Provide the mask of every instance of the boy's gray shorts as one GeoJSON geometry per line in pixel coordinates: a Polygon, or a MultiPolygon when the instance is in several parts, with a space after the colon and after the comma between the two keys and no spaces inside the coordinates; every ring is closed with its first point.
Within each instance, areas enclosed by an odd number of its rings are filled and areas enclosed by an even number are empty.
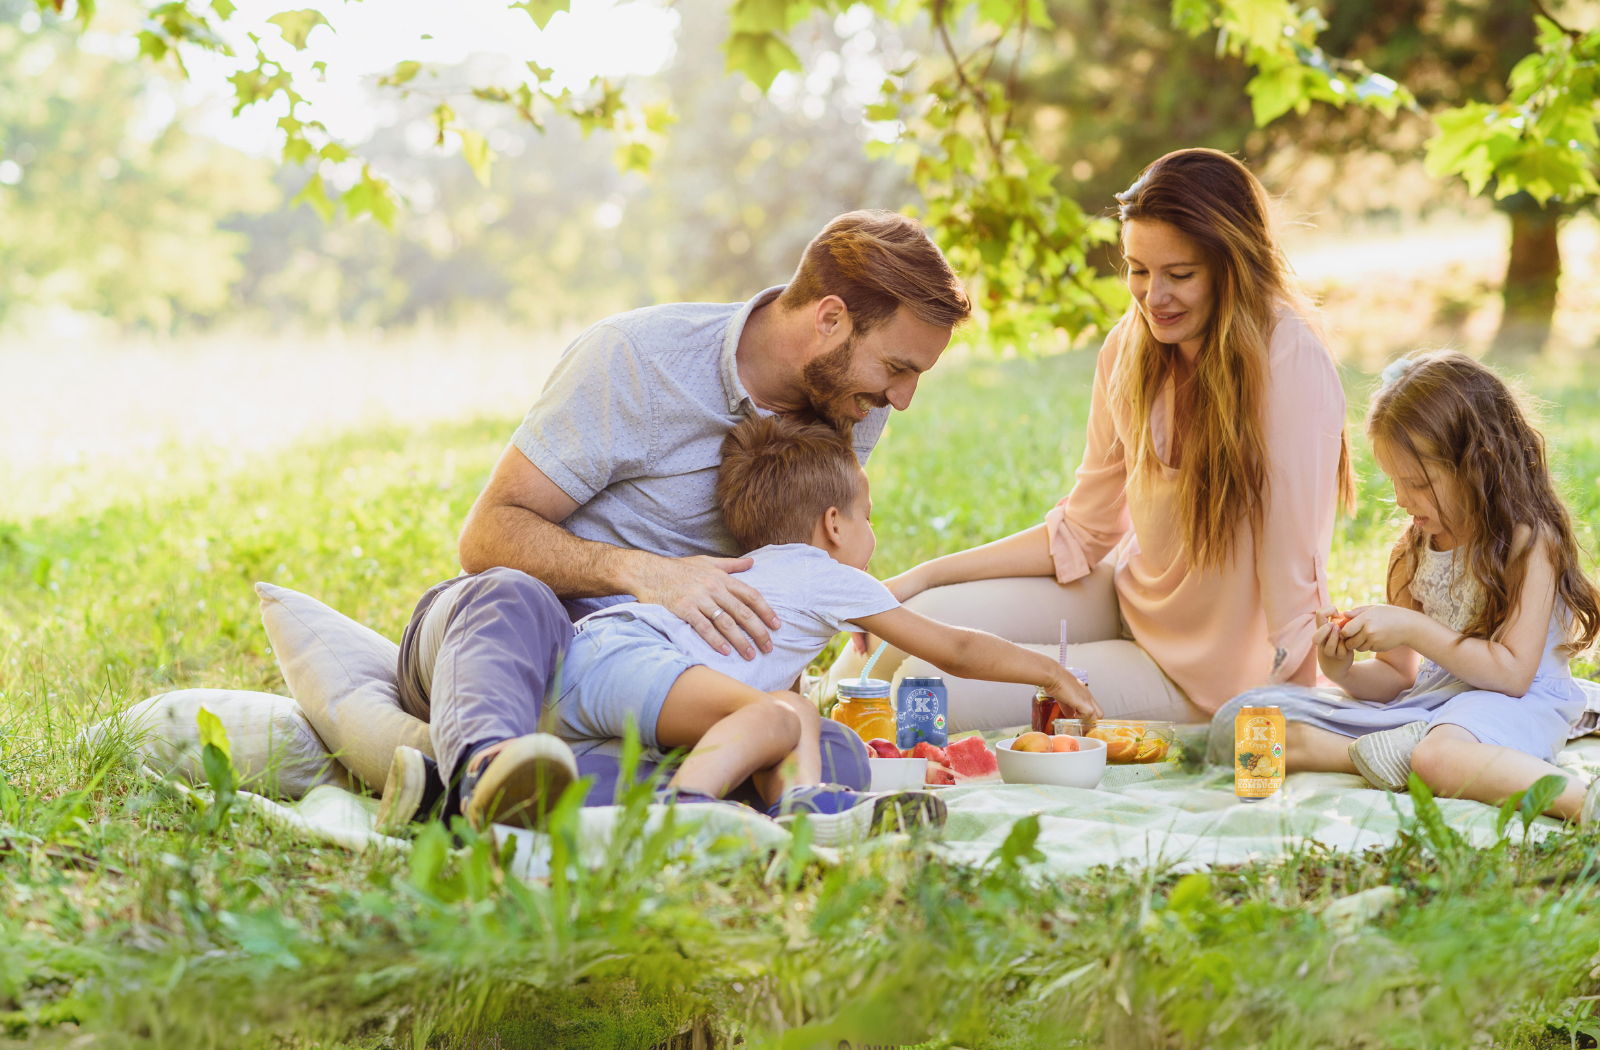
{"type": "Polygon", "coordinates": [[[580,755],[609,740],[623,737],[630,720],[635,726],[647,757],[656,761],[663,752],[656,735],[657,724],[666,696],[680,675],[699,663],[682,653],[662,632],[642,621],[619,615],[583,623],[569,646],[560,669],[560,683],[553,730],[580,755]]]}

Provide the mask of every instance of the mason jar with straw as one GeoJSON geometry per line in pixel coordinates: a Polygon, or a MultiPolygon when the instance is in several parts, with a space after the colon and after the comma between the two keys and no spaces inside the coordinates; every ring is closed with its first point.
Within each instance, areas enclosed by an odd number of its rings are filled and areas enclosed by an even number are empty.
{"type": "Polygon", "coordinates": [[[863,667],[858,679],[841,679],[836,686],[836,701],[831,714],[832,719],[852,729],[864,742],[877,738],[893,741],[896,736],[895,714],[890,697],[890,681],[870,678],[870,671],[887,647],[886,641],[881,643],[863,667]]]}

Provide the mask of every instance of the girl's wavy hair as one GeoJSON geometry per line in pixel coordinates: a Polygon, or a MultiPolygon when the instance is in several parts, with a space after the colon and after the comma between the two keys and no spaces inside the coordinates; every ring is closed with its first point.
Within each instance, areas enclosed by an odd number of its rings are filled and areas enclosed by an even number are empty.
{"type": "MultiPolygon", "coordinates": [[[[1390,365],[1368,411],[1367,432],[1374,445],[1409,454],[1421,467],[1437,508],[1434,472],[1439,470],[1455,480],[1463,521],[1440,520],[1460,540],[1467,571],[1483,590],[1484,605],[1462,636],[1490,640],[1509,622],[1518,608],[1530,554],[1542,539],[1552,559],[1557,595],[1571,615],[1565,651],[1572,655],[1591,649],[1600,633],[1600,591],[1581,569],[1580,551],[1569,511],[1554,488],[1542,435],[1531,425],[1514,391],[1493,370],[1459,351],[1431,351],[1410,356],[1390,365]],[[1513,535],[1519,523],[1531,526],[1532,540],[1519,549],[1513,549],[1513,535]]],[[[1395,544],[1389,562],[1387,592],[1392,603],[1413,577],[1426,536],[1413,521],[1395,544]]]]}
{"type": "MultiPolygon", "coordinates": [[[[1316,329],[1315,308],[1300,288],[1272,231],[1267,193],[1255,176],[1237,159],[1214,149],[1194,148],[1169,153],[1152,163],[1118,199],[1123,230],[1132,221],[1162,222],[1175,228],[1200,249],[1213,281],[1213,312],[1196,365],[1195,415],[1183,442],[1178,470],[1176,513],[1187,559],[1195,568],[1221,568],[1233,551],[1241,521],[1258,537],[1263,523],[1268,475],[1263,416],[1269,343],[1281,309],[1287,307],[1316,329]]],[[[1113,395],[1127,407],[1135,428],[1131,479],[1138,484],[1155,472],[1158,459],[1150,420],[1178,348],[1158,341],[1135,301],[1130,307],[1131,334],[1112,378],[1113,395]]],[[[1354,506],[1355,485],[1347,429],[1342,431],[1338,478],[1339,500],[1346,510],[1354,506]]]]}

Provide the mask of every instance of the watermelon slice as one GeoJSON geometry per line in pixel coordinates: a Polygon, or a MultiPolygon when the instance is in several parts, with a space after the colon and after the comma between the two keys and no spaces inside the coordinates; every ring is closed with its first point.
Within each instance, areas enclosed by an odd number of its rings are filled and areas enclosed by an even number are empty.
{"type": "Polygon", "coordinates": [[[913,758],[927,758],[928,768],[925,784],[954,784],[954,777],[950,759],[945,750],[937,747],[925,741],[919,741],[910,751],[904,752],[904,757],[913,758]]]}
{"type": "Polygon", "coordinates": [[[974,780],[993,779],[998,776],[998,766],[996,757],[986,746],[980,736],[971,736],[950,744],[944,749],[957,780],[974,780]]]}
{"type": "Polygon", "coordinates": [[[903,757],[897,746],[891,741],[881,738],[875,738],[867,742],[867,746],[873,753],[872,757],[897,759],[903,757]]]}

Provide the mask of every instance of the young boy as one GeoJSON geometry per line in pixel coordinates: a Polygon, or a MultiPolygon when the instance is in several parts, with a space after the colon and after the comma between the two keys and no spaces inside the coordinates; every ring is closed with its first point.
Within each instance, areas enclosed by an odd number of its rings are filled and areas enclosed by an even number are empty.
{"type": "MultiPolygon", "coordinates": [[[[762,594],[780,621],[770,652],[751,661],[714,651],[690,626],[663,607],[635,602],[611,606],[581,619],[562,663],[560,694],[553,706],[552,733],[581,753],[635,726],[648,753],[690,748],[668,786],[678,802],[715,802],[749,777],[779,820],[807,812],[820,845],[865,831],[888,815],[916,821],[941,821],[944,807],[931,792],[869,795],[822,783],[817,708],[793,690],[804,670],[840,631],[865,630],[953,675],[1041,687],[1070,708],[1099,717],[1099,707],[1078,680],[1049,658],[986,633],[939,623],[902,607],[885,586],[865,571],[875,548],[868,481],[847,439],[827,425],[802,423],[775,416],[751,416],[733,428],[723,442],[716,496],[726,527],[756,564],[739,578],[762,594]]],[[[479,746],[467,763],[461,794],[468,819],[541,807],[537,794],[557,790],[570,780],[544,734],[479,746]]]]}

